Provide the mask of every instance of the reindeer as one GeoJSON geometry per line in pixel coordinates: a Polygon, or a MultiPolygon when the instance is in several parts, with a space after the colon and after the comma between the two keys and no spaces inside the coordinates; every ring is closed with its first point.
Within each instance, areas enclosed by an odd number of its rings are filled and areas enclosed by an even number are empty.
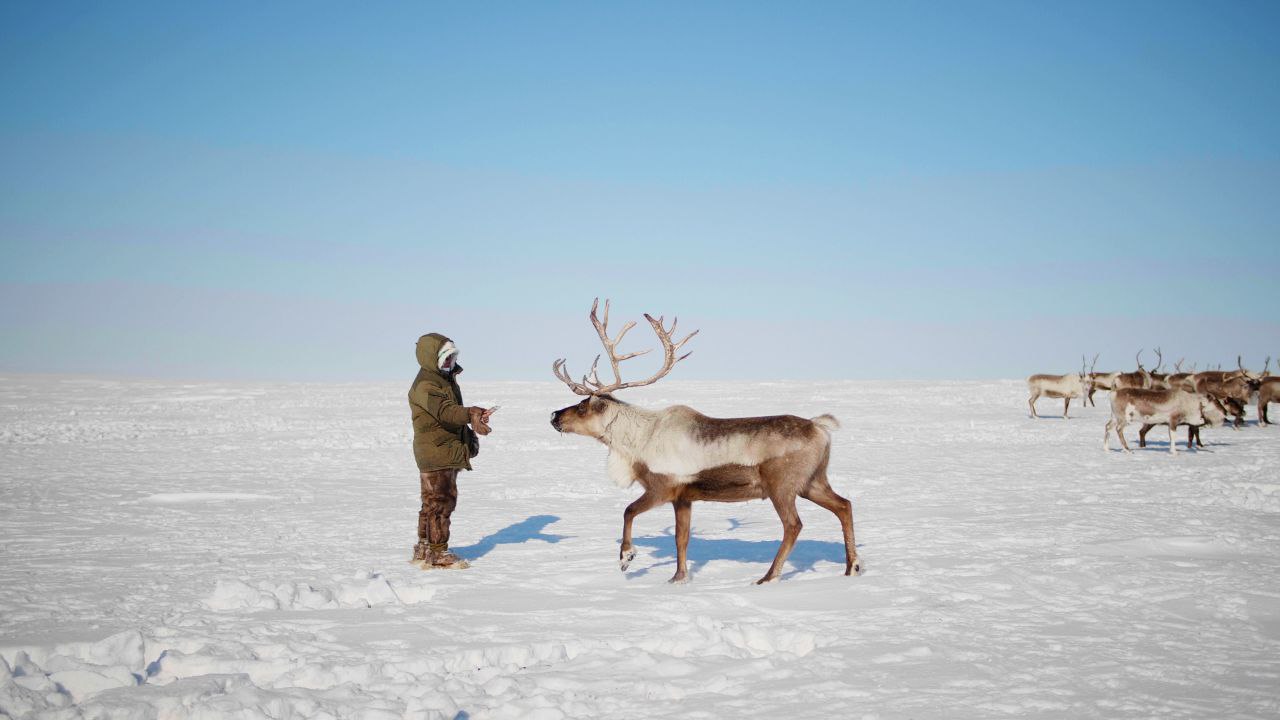
{"type": "Polygon", "coordinates": [[[1108,373],[1090,372],[1090,377],[1092,381],[1088,392],[1086,396],[1086,400],[1089,405],[1096,407],[1093,397],[1096,391],[1101,390],[1113,390],[1116,379],[1121,374],[1120,370],[1108,373]]]}
{"type": "Polygon", "coordinates": [[[1237,360],[1239,369],[1227,371],[1222,370],[1219,364],[1217,369],[1197,372],[1193,376],[1193,380],[1197,384],[1205,380],[1219,381],[1227,381],[1239,378],[1248,378],[1257,379],[1257,376],[1250,373],[1243,367],[1242,360],[1242,356],[1238,355],[1237,360]]]}
{"type": "Polygon", "coordinates": [[[1174,431],[1179,424],[1220,426],[1224,421],[1226,414],[1222,404],[1211,395],[1191,393],[1180,390],[1131,389],[1116,390],[1112,395],[1112,416],[1106,424],[1104,431],[1104,450],[1109,450],[1109,440],[1113,428],[1125,452],[1131,452],[1123,433],[1126,424],[1140,419],[1143,425],[1168,424],[1170,452],[1176,454],[1174,431]]]}
{"type": "Polygon", "coordinates": [[[1259,420],[1259,425],[1267,425],[1274,424],[1269,421],[1268,414],[1268,405],[1272,402],[1280,402],[1280,376],[1270,376],[1269,371],[1270,356],[1268,356],[1266,365],[1263,372],[1258,381],[1258,387],[1257,412],[1259,420]]]}
{"type": "MultiPolygon", "coordinates": [[[[1225,416],[1234,415],[1243,412],[1242,406],[1235,400],[1229,398],[1219,399],[1213,396],[1207,396],[1214,402],[1219,404],[1225,416]]],[[[1181,423],[1188,428],[1187,443],[1188,448],[1196,447],[1201,448],[1205,447],[1201,439],[1200,432],[1201,425],[1185,422],[1181,423]]],[[[1146,444],[1145,438],[1148,433],[1156,424],[1146,423],[1139,428],[1139,446],[1145,448],[1146,444]]],[[[1187,391],[1194,393],[1194,389],[1187,391]]],[[[1174,389],[1183,389],[1176,386],[1174,389]]]]}
{"type": "Polygon", "coordinates": [[[1185,359],[1179,359],[1175,364],[1175,373],[1169,374],[1165,379],[1168,386],[1174,389],[1181,389],[1193,392],[1195,391],[1194,377],[1194,371],[1190,372],[1182,372],[1182,365],[1185,359]]]}
{"type": "Polygon", "coordinates": [[[1225,403],[1229,402],[1234,419],[1232,427],[1239,428],[1244,424],[1245,408],[1254,392],[1258,392],[1261,384],[1261,380],[1249,379],[1245,374],[1237,372],[1229,372],[1220,379],[1210,375],[1202,377],[1200,373],[1195,376],[1195,392],[1215,396],[1225,403]]]}
{"type": "MultiPolygon", "coordinates": [[[[1183,423],[1178,426],[1186,426],[1188,430],[1187,439],[1187,445],[1188,449],[1205,447],[1201,439],[1199,430],[1201,426],[1183,423]]],[[[1140,427],[1138,436],[1140,448],[1146,448],[1146,434],[1157,425],[1151,424],[1144,424],[1140,427]]]]}
{"type": "Polygon", "coordinates": [[[1169,389],[1172,387],[1168,379],[1168,375],[1159,371],[1163,366],[1163,358],[1161,350],[1158,346],[1155,350],[1158,357],[1156,369],[1147,373],[1151,380],[1150,389],[1169,389]]]}
{"type": "Polygon", "coordinates": [[[666,502],[674,506],[677,565],[671,583],[688,582],[687,549],[690,537],[692,501],[700,500],[732,502],[769,498],[783,523],[783,538],[770,568],[757,584],[777,580],[803,526],[794,502],[799,495],[834,513],[842,526],[846,557],[845,575],[861,574],[863,569],[856,552],[851,502],[833,491],[827,477],[832,432],[840,425],[830,414],[808,419],[790,415],[723,419],[709,417],[683,405],[653,411],[623,402],[611,394],[620,390],[654,384],[690,354],[676,355],[697,331],[677,342],[672,339],[678,319],[667,329],[663,318],[644,315],[664,348],[664,366],[647,380],[623,383],[619,363],[650,351],[617,355],[617,346],[635,323],[629,321],[613,340],[608,335],[609,304],[606,299],[603,322],[597,316],[598,298],[589,317],[609,357],[615,380],[605,384],[596,374],[600,355],[580,382],[571,379],[561,358],[553,364],[553,374],[584,400],[552,413],[551,424],[556,431],[592,437],[608,447],[608,475],[622,488],[638,483],[644,491],[624,512],[619,567],[625,572],[637,553],[632,544],[632,524],[638,515],[666,502]]]}
{"type": "Polygon", "coordinates": [[[1247,381],[1253,382],[1257,382],[1269,376],[1269,366],[1270,356],[1267,357],[1267,365],[1261,373],[1257,373],[1249,370],[1242,365],[1242,356],[1238,354],[1237,359],[1238,367],[1237,371],[1241,377],[1247,381]]]}
{"type": "Polygon", "coordinates": [[[1064,408],[1064,419],[1069,419],[1068,411],[1071,399],[1079,397],[1087,397],[1093,382],[1091,372],[1085,368],[1086,358],[1082,355],[1082,367],[1079,373],[1060,375],[1036,374],[1029,377],[1027,383],[1030,394],[1028,401],[1032,418],[1038,418],[1034,404],[1041,396],[1065,399],[1064,408]]]}
{"type": "Polygon", "coordinates": [[[1120,373],[1115,377],[1112,388],[1113,392],[1124,389],[1147,389],[1151,387],[1152,383],[1152,379],[1150,373],[1146,371],[1141,362],[1141,355],[1144,350],[1140,350],[1135,357],[1138,369],[1136,372],[1128,373],[1120,373]]]}

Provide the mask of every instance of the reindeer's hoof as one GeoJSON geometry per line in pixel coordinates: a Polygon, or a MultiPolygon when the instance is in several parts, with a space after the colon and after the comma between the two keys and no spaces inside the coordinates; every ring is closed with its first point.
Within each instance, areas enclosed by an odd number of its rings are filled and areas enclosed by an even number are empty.
{"type": "Polygon", "coordinates": [[[776,582],[779,580],[779,576],[766,576],[755,582],[756,585],[761,585],[769,583],[776,582]]]}
{"type": "Polygon", "coordinates": [[[863,565],[856,560],[852,565],[847,567],[846,572],[846,576],[860,576],[864,573],[863,565]]]}
{"type": "Polygon", "coordinates": [[[619,562],[620,571],[625,572],[627,571],[631,563],[636,556],[636,549],[630,549],[621,552],[619,562]]]}
{"type": "Polygon", "coordinates": [[[687,584],[689,580],[688,574],[683,572],[678,572],[668,581],[670,585],[671,584],[687,584]]]}

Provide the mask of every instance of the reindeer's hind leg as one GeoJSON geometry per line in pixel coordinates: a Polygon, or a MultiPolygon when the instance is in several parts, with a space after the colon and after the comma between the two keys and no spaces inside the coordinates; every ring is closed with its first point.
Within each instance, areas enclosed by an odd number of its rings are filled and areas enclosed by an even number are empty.
{"type": "Polygon", "coordinates": [[[1139,439],[1139,445],[1142,449],[1146,447],[1146,442],[1145,440],[1147,433],[1155,426],[1150,424],[1143,424],[1140,428],[1138,433],[1139,439]]]}
{"type": "Polygon", "coordinates": [[[663,498],[658,494],[646,489],[644,493],[627,507],[624,512],[624,519],[623,532],[620,549],[619,562],[620,569],[625,572],[634,558],[636,553],[632,546],[632,525],[636,516],[655,507],[663,502],[663,498]]]}
{"type": "Polygon", "coordinates": [[[677,570],[669,582],[674,583],[682,583],[688,581],[687,564],[687,549],[690,537],[691,527],[691,501],[684,499],[678,499],[672,502],[675,510],[675,535],[677,555],[677,570]]]}
{"type": "Polygon", "coordinates": [[[803,526],[796,507],[794,490],[784,490],[770,498],[783,524],[783,536],[777,553],[766,575],[756,582],[760,584],[777,580],[780,576],[782,568],[794,545],[803,526]]]}
{"type": "Polygon", "coordinates": [[[1035,408],[1035,402],[1040,396],[1038,392],[1033,392],[1029,398],[1029,404],[1031,416],[1033,418],[1038,418],[1035,408]]]}
{"type": "Polygon", "coordinates": [[[801,496],[830,511],[839,519],[843,531],[846,553],[846,575],[861,575],[862,567],[858,560],[853,526],[851,502],[838,494],[831,488],[823,472],[811,483],[809,488],[802,492],[801,496]]]}

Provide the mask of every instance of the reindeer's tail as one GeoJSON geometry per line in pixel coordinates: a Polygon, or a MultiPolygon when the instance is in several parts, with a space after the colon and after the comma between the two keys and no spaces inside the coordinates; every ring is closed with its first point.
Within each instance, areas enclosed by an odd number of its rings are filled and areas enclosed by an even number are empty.
{"type": "Polygon", "coordinates": [[[811,418],[811,422],[821,428],[829,434],[841,428],[841,426],[838,420],[833,416],[829,414],[825,414],[811,418]]]}

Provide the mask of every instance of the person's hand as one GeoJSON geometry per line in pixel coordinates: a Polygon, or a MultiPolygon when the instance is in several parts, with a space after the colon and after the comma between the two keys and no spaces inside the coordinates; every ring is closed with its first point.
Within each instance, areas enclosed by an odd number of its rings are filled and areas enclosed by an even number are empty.
{"type": "Polygon", "coordinates": [[[497,406],[484,410],[482,417],[483,422],[487,424],[490,420],[492,416],[497,410],[497,406]]]}
{"type": "Polygon", "coordinates": [[[483,408],[477,407],[472,407],[468,409],[469,411],[469,423],[476,434],[481,436],[488,435],[491,431],[491,427],[486,423],[488,411],[483,408]]]}

